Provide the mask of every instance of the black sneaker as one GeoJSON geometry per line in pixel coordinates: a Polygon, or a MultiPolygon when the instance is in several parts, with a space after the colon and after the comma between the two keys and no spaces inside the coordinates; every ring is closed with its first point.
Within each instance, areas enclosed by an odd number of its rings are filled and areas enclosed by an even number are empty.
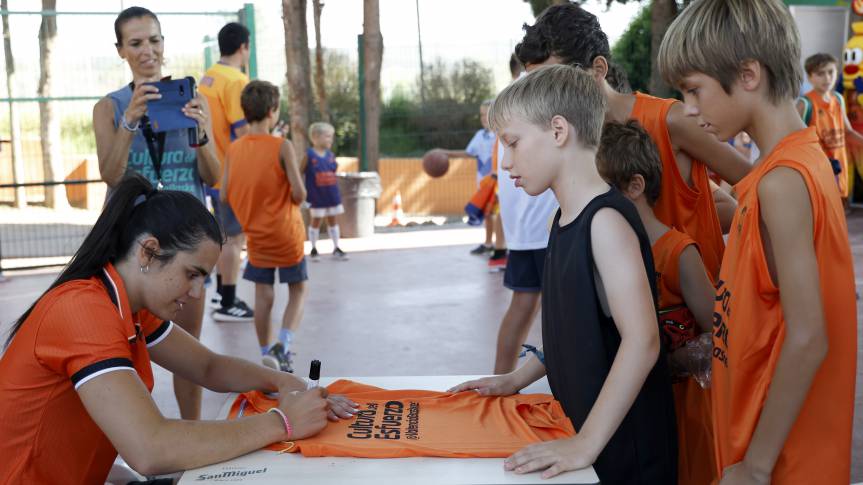
{"type": "Polygon", "coordinates": [[[333,252],[333,256],[338,260],[343,261],[345,261],[349,259],[346,253],[340,249],[341,248],[336,247],[333,252]]]}
{"type": "Polygon", "coordinates": [[[470,254],[475,255],[482,255],[493,251],[493,246],[482,244],[481,244],[470,251],[470,254]]]}
{"type": "Polygon", "coordinates": [[[235,297],[234,304],[234,306],[236,306],[248,311],[251,312],[252,316],[255,315],[253,311],[244,301],[237,297],[235,297]]]}
{"type": "Polygon", "coordinates": [[[311,248],[310,257],[313,261],[318,261],[319,255],[319,253],[315,247],[311,248]]]}
{"type": "Polygon", "coordinates": [[[283,346],[279,341],[272,346],[262,358],[263,365],[272,369],[290,373],[293,373],[291,356],[293,352],[285,352],[283,346]]]}
{"type": "Polygon", "coordinates": [[[234,305],[227,307],[222,307],[213,312],[213,320],[220,322],[244,322],[253,320],[254,316],[254,312],[245,305],[245,303],[236,299],[234,305]]]}

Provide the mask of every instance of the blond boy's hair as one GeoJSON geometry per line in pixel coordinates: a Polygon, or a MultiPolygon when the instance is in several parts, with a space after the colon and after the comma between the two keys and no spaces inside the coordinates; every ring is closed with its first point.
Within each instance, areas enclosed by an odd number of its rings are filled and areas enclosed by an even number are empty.
{"type": "Polygon", "coordinates": [[[799,60],[801,55],[799,31],[787,7],[779,0],[696,0],[677,17],[667,30],[657,56],[657,64],[664,79],[673,86],[679,86],[683,78],[694,73],[702,73],[717,80],[729,95],[744,62],[754,60],[762,66],[768,85],[768,99],[774,104],[796,97],[803,80],[799,60]]]}
{"type": "Polygon", "coordinates": [[[565,65],[553,65],[540,68],[512,83],[499,94],[492,104],[489,113],[490,126],[497,131],[517,116],[545,129],[550,128],[552,117],[559,115],[566,119],[574,128],[577,139],[583,147],[593,148],[599,145],[606,108],[606,100],[595,80],[585,71],[579,68],[565,65]]]}
{"type": "Polygon", "coordinates": [[[333,125],[325,122],[315,122],[310,125],[309,130],[309,136],[310,138],[314,137],[318,134],[330,132],[335,132],[333,125]]]}

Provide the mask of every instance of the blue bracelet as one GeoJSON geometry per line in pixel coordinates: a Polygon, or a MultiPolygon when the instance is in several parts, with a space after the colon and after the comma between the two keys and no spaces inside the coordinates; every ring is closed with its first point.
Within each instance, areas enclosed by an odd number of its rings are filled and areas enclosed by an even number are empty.
{"type": "Polygon", "coordinates": [[[541,350],[534,346],[526,344],[522,344],[525,350],[524,350],[519,354],[519,358],[527,356],[528,353],[533,353],[538,359],[542,364],[545,364],[544,354],[541,350]]]}

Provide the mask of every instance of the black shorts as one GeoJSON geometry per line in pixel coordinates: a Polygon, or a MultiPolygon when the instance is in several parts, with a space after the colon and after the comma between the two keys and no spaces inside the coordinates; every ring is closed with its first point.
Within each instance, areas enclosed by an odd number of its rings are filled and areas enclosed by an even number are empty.
{"type": "Polygon", "coordinates": [[[546,248],[532,250],[511,250],[508,252],[507,263],[504,278],[504,286],[510,290],[524,292],[540,292],[541,290],[546,248]]]}
{"type": "Polygon", "coordinates": [[[219,222],[225,235],[229,237],[235,237],[243,234],[243,230],[232,209],[227,202],[222,202],[219,197],[219,189],[208,188],[206,192],[210,195],[215,217],[219,222]]]}

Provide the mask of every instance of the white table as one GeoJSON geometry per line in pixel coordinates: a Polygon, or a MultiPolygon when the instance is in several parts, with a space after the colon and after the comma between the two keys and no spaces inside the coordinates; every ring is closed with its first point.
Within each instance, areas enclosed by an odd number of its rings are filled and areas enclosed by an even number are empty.
{"type": "MultiPolygon", "coordinates": [[[[598,484],[599,480],[593,469],[589,468],[566,473],[552,479],[542,480],[539,473],[520,475],[504,471],[502,458],[414,458],[370,459],[338,457],[312,458],[290,453],[278,454],[268,451],[257,451],[229,461],[184,472],[178,485],[214,483],[249,484],[302,484],[377,485],[387,483],[407,483],[411,485],[446,484],[598,484]]],[[[456,384],[479,376],[393,376],[389,377],[346,377],[351,380],[387,389],[414,389],[443,391],[456,384]]],[[[525,388],[524,393],[550,393],[547,381],[543,379],[525,388]]],[[[236,395],[230,395],[220,411],[219,418],[225,418],[236,395]]],[[[340,378],[321,378],[321,385],[328,385],[340,378]]]]}

